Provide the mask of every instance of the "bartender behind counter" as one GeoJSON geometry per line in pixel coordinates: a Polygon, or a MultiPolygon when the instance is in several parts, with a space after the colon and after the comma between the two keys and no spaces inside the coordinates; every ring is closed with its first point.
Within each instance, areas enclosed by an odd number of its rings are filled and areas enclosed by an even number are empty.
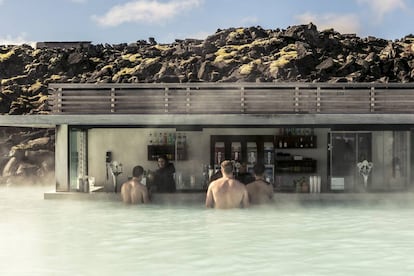
{"type": "Polygon", "coordinates": [[[154,176],[154,180],[153,182],[156,187],[156,192],[165,193],[172,193],[176,191],[176,186],[174,178],[175,168],[173,164],[169,162],[169,161],[167,157],[168,156],[162,155],[158,157],[158,166],[159,168],[155,171],[154,176]]]}

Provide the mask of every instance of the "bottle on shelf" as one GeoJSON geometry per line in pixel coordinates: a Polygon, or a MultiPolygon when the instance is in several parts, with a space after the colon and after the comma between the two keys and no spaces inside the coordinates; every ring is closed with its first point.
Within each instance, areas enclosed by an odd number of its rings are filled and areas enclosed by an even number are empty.
{"type": "Polygon", "coordinates": [[[174,142],[173,133],[169,133],[167,139],[167,144],[170,145],[174,145],[174,142]]]}
{"type": "Polygon", "coordinates": [[[153,136],[151,132],[150,131],[148,139],[148,143],[149,145],[153,145],[153,136]]]}
{"type": "Polygon", "coordinates": [[[159,145],[163,145],[163,136],[161,132],[160,131],[158,138],[158,143],[159,145]]]}
{"type": "Polygon", "coordinates": [[[157,133],[155,132],[153,136],[153,145],[158,145],[158,141],[159,142],[157,133]]]}
{"type": "Polygon", "coordinates": [[[187,137],[185,133],[182,135],[182,143],[181,143],[183,148],[186,147],[187,141],[187,137]]]}

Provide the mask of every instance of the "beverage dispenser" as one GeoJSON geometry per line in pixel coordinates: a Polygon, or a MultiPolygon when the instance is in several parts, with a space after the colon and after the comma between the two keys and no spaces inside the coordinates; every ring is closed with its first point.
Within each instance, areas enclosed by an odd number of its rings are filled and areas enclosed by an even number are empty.
{"type": "Polygon", "coordinates": [[[273,165],[274,163],[274,148],[273,143],[269,142],[265,142],[264,145],[264,164],[267,165],[273,165]]]}
{"type": "Polygon", "coordinates": [[[241,157],[241,142],[232,142],[231,145],[231,159],[235,161],[236,162],[241,162],[242,158],[241,157]]]}
{"type": "Polygon", "coordinates": [[[248,142],[247,145],[247,149],[248,159],[247,157],[248,163],[249,165],[253,165],[257,163],[257,146],[256,142],[248,142]]]}
{"type": "Polygon", "coordinates": [[[215,155],[214,168],[215,170],[220,169],[220,165],[223,160],[224,162],[225,154],[225,146],[224,142],[216,142],[215,145],[215,155]]]}

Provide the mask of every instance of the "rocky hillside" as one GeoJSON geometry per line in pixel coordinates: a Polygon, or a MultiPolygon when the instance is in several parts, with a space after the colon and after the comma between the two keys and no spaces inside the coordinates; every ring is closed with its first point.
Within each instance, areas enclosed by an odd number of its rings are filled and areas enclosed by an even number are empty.
{"type": "Polygon", "coordinates": [[[1,170],[0,179],[0,185],[23,184],[29,185],[38,184],[48,184],[52,183],[55,162],[54,157],[54,129],[17,128],[5,127],[0,127],[0,166],[1,170]]]}
{"type": "Polygon", "coordinates": [[[178,40],[170,44],[158,44],[154,39],[129,44],[109,45],[90,45],[86,47],[66,49],[53,48],[34,49],[29,46],[0,46],[0,78],[1,82],[0,101],[0,113],[18,114],[48,112],[45,103],[47,95],[47,85],[52,82],[89,83],[109,82],[113,83],[164,82],[234,82],[238,81],[257,82],[290,81],[319,82],[410,82],[414,80],[414,35],[409,35],[399,41],[392,41],[371,37],[363,38],[330,30],[318,31],[314,24],[289,27],[285,30],[278,29],[268,30],[258,27],[219,30],[204,40],[178,40]]]}
{"type": "MultiPolygon", "coordinates": [[[[204,40],[189,39],[176,41],[170,44],[159,44],[153,39],[128,44],[110,45],[91,45],[69,49],[57,48],[47,48],[35,49],[27,45],[19,46],[0,46],[0,114],[48,114],[47,102],[48,84],[56,82],[71,83],[95,83],[212,82],[264,82],[285,81],[324,82],[414,82],[414,35],[408,35],[396,42],[374,37],[361,38],[351,34],[341,34],[331,29],[318,31],[314,24],[293,26],[286,29],[267,30],[257,27],[219,30],[204,40]]],[[[53,132],[46,130],[38,131],[30,130],[25,135],[23,130],[16,128],[17,135],[3,132],[3,141],[0,145],[2,157],[0,167],[3,177],[31,175],[41,176],[52,167],[50,159],[53,155],[53,132]]]]}

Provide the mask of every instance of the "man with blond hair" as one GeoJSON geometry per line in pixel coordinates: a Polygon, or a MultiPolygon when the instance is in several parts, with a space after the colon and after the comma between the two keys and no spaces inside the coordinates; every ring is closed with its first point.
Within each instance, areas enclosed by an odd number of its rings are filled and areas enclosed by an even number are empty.
{"type": "Polygon", "coordinates": [[[132,174],[133,175],[132,179],[122,184],[121,191],[122,201],[127,204],[132,204],[149,203],[149,196],[147,187],[141,183],[143,176],[144,171],[142,166],[134,166],[132,174]]]}
{"type": "Polygon", "coordinates": [[[207,191],[206,200],[206,207],[211,208],[223,209],[236,208],[245,208],[249,207],[249,203],[248,194],[245,185],[240,182],[234,178],[233,173],[233,166],[231,161],[226,160],[221,163],[221,167],[222,177],[212,182],[209,186],[207,191]]]}

